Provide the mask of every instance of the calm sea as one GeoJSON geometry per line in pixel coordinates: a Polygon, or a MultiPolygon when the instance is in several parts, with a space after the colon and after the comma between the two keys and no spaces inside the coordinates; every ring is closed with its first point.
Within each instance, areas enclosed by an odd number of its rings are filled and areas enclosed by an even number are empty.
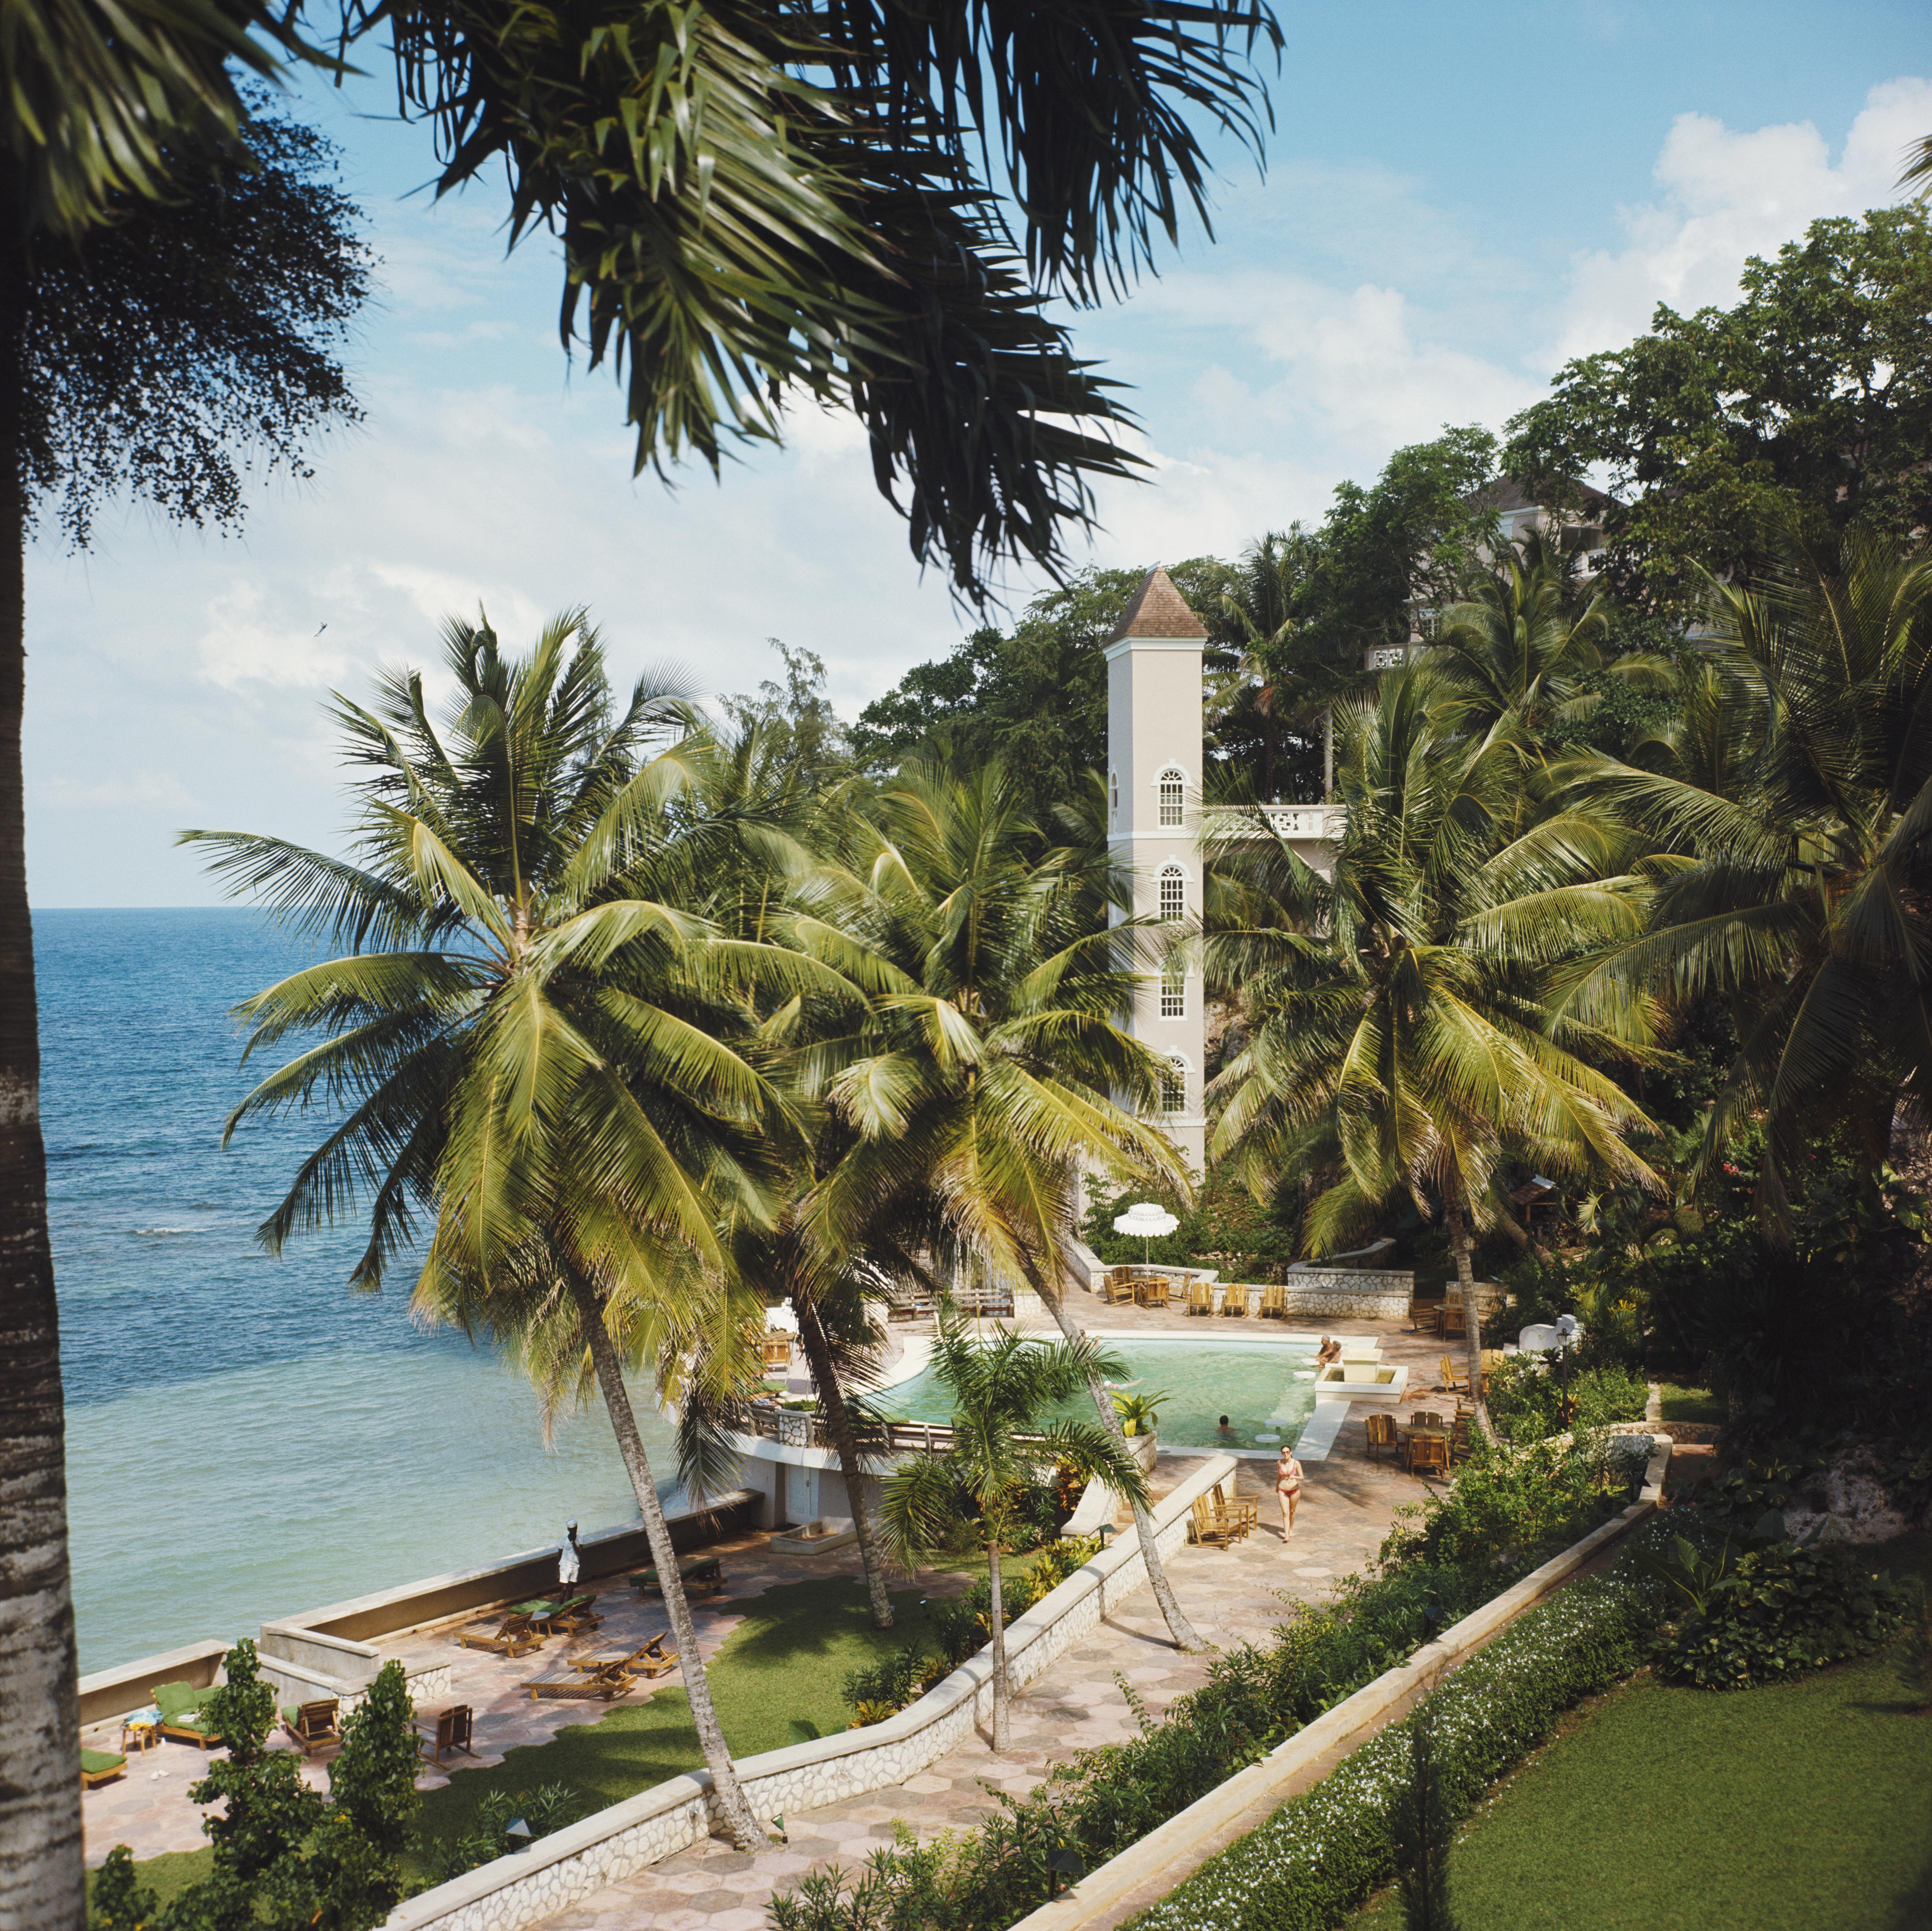
{"type": "MultiPolygon", "coordinates": [[[[96,1670],[194,1640],[254,1635],[260,1621],[554,1541],[573,1516],[586,1530],[637,1520],[637,1509],[601,1406],[561,1422],[548,1448],[529,1385],[459,1336],[420,1332],[407,1317],[408,1266],[382,1296],[357,1296],[344,1283],[359,1244],[352,1228],[302,1239],[276,1261],[262,1254],[253,1235],[326,1125],[320,1115],[247,1127],[226,1152],[219,1144],[224,1116],[268,1065],[242,1069],[232,1006],[306,961],[308,950],[244,911],[44,911],[35,914],[51,1228],[61,1304],[74,1581],[82,1671],[96,1670]]],[[[672,1473],[668,1426],[652,1415],[646,1435],[663,1488],[672,1473]]]]}

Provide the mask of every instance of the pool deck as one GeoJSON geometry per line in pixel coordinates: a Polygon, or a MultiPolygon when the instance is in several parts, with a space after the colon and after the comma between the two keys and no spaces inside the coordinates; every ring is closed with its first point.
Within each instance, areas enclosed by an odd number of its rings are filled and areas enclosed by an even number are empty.
{"type": "MultiPolygon", "coordinates": [[[[1070,1653],[1015,1703],[1012,1749],[996,1758],[981,1735],[902,1786],[788,1819],[790,1845],[752,1860],[716,1841],[682,1853],[550,1920],[562,1931],[690,1931],[702,1923],[728,1931],[758,1931],[772,1891],[825,1861],[853,1866],[891,1836],[895,1819],[926,1835],[967,1824],[996,1806],[999,1792],[1021,1795],[1078,1748],[1124,1740],[1136,1725],[1114,1677],[1120,1671],[1154,1715],[1205,1679],[1208,1658],[1173,1650],[1150,1593],[1142,1592],[1108,1623],[1106,1638],[1070,1653]]],[[[1262,1530],[1231,1551],[1187,1548],[1169,1565],[1176,1588],[1199,1632],[1219,1647],[1267,1634],[1289,1601],[1318,1601],[1334,1581],[1374,1557],[1396,1508],[1418,1498],[1424,1485],[1387,1462],[1368,1460],[1361,1408],[1352,1407],[1326,1461],[1310,1464],[1294,1539],[1283,1546],[1266,1461],[1244,1461],[1235,1485],[1263,1503],[1262,1530]]],[[[454,1644],[460,1618],[384,1644],[412,1667],[429,1658],[453,1663],[457,1674],[448,1701],[473,1707],[478,1764],[601,1714],[606,1705],[532,1701],[523,1686],[568,1656],[632,1648],[667,1627],[662,1607],[608,1581],[596,1585],[604,1626],[514,1662],[454,1644]]],[[[124,1842],[138,1857],[200,1848],[202,1812],[186,1796],[207,1755],[196,1746],[167,1741],[130,1757],[125,1776],[83,1794],[89,1863],[124,1842]]],[[[860,1572],[854,1549],[810,1557],[773,1554],[763,1533],[718,1545],[728,1584],[722,1596],[692,1599],[700,1654],[708,1657],[742,1622],[744,1602],[776,1584],[860,1572]]],[[[1384,1360],[1411,1368],[1412,1395],[1394,1412],[1444,1403],[1434,1391],[1442,1344],[1392,1324],[1338,1323],[1326,1331],[1340,1336],[1380,1334],[1384,1360]]],[[[1094,1304],[1078,1311],[1095,1329],[1139,1336],[1207,1327],[1199,1317],[1094,1304]]],[[[1157,1493],[1184,1479],[1198,1458],[1163,1453],[1155,1471],[1157,1493]]],[[[88,1748],[118,1749],[118,1723],[93,1727],[82,1738],[88,1748]]],[[[954,1593],[967,1586],[962,1576],[922,1578],[928,1591],[954,1593]]],[[[326,1755],[304,1764],[305,1781],[326,1788],[326,1755]]],[[[418,1785],[428,1790],[448,1779],[430,1772],[418,1785]]],[[[1214,1323],[1254,1332],[1259,1323],[1214,1323]]],[[[641,1683],[629,1702],[646,1700],[651,1688],[641,1683]]]]}

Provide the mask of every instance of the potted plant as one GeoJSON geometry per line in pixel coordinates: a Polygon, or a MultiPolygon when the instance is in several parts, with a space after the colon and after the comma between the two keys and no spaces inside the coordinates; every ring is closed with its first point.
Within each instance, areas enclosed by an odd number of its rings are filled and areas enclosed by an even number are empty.
{"type": "Polygon", "coordinates": [[[1114,1390],[1112,1398],[1131,1449],[1144,1470],[1151,1473],[1157,1452],[1157,1407],[1168,1398],[1164,1393],[1138,1394],[1114,1390]]]}

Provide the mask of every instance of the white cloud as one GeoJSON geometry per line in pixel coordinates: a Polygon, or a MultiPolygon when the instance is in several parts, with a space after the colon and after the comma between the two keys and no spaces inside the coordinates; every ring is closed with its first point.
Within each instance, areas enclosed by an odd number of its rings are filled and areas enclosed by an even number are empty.
{"type": "Polygon", "coordinates": [[[1820,217],[1856,215],[1895,202],[1903,149],[1932,125],[1932,81],[1907,77],[1872,88],[1834,162],[1827,140],[1809,121],[1740,131],[1701,113],[1681,114],[1673,123],[1653,172],[1658,199],[1619,211],[1626,245],[1578,257],[1551,362],[1621,344],[1644,332],[1659,301],[1683,311],[1734,300],[1746,257],[1771,253],[1820,217]]]}
{"type": "Polygon", "coordinates": [[[173,773],[144,769],[125,776],[88,782],[58,774],[34,786],[34,801],[62,809],[125,809],[133,806],[166,807],[171,809],[191,808],[194,801],[191,794],[173,773]]]}

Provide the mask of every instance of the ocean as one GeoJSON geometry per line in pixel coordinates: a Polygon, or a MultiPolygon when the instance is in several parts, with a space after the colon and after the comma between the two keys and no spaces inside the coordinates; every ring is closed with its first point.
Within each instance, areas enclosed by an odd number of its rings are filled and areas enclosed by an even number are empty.
{"type": "MultiPolygon", "coordinates": [[[[274,1260],[254,1235],[330,1121],[320,1113],[246,1126],[224,1152],[220,1138],[227,1113],[278,1059],[244,1069],[232,1007],[315,955],[248,910],[44,910],[34,914],[51,1234],[60,1301],[74,1581],[83,1673],[195,1641],[254,1635],[260,1622],[557,1540],[569,1518],[584,1530],[637,1521],[638,1512],[601,1404],[560,1420],[546,1446],[538,1400],[526,1380],[459,1335],[424,1332],[409,1319],[407,1261],[381,1296],[356,1294],[346,1281],[361,1242],[352,1226],[298,1238],[274,1260]]],[[[642,1387],[634,1389],[661,1491],[672,1487],[671,1431],[642,1387]]]]}

